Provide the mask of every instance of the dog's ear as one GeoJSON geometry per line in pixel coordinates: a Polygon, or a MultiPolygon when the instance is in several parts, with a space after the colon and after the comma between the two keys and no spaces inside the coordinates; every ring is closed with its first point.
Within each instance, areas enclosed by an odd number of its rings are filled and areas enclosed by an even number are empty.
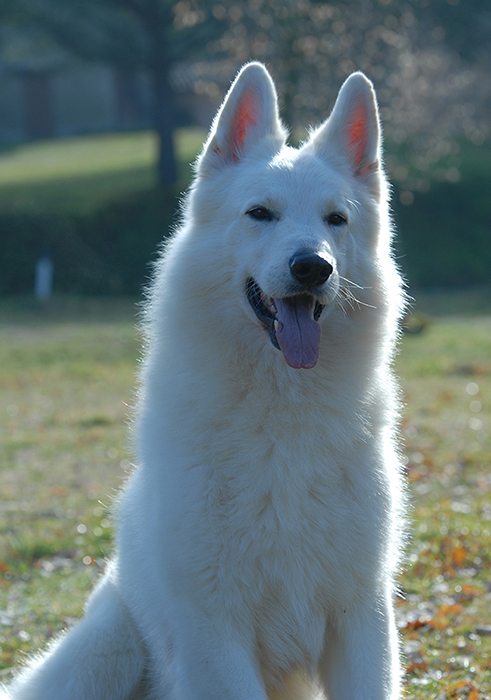
{"type": "Polygon", "coordinates": [[[331,115],[312,136],[308,145],[331,161],[340,161],[346,163],[354,176],[364,179],[375,195],[380,195],[380,172],[381,164],[380,141],[380,126],[376,98],[372,84],[362,72],[356,72],[351,75],[341,87],[331,115]]]}
{"type": "Polygon", "coordinates": [[[227,164],[238,163],[258,141],[264,141],[264,148],[270,146],[274,153],[285,143],[286,133],[279,118],[276,91],[272,80],[267,70],[261,63],[253,62],[244,66],[237,76],[216,116],[208,139],[198,161],[198,173],[203,174],[227,164]]]}

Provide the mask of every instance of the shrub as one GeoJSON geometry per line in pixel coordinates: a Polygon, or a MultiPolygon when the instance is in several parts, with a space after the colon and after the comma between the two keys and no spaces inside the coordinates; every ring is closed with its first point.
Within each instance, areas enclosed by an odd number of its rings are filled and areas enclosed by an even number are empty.
{"type": "Polygon", "coordinates": [[[54,287],[56,291],[93,295],[108,294],[138,294],[149,273],[149,261],[154,258],[159,243],[170,231],[177,206],[177,199],[174,192],[155,188],[125,201],[116,201],[104,207],[95,214],[77,214],[49,213],[33,210],[0,210],[0,229],[2,233],[2,245],[0,253],[0,294],[29,293],[33,288],[36,259],[42,250],[48,250],[54,262],[54,287]]]}
{"type": "Polygon", "coordinates": [[[491,264],[491,247],[489,243],[491,231],[491,200],[486,179],[479,175],[472,175],[457,183],[433,183],[430,190],[424,193],[415,192],[413,205],[407,206],[400,204],[397,189],[394,194],[394,213],[398,232],[397,247],[400,265],[412,285],[423,287],[458,287],[472,285],[489,284],[491,264]]]}

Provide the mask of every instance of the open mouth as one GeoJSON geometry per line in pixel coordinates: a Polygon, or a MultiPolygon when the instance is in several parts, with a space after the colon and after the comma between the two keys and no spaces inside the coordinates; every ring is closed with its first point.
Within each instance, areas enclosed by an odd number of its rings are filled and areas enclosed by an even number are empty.
{"type": "Polygon", "coordinates": [[[311,368],[317,363],[320,345],[320,326],[318,322],[324,307],[312,294],[301,294],[283,298],[271,298],[264,293],[254,279],[250,277],[246,283],[246,294],[249,302],[258,319],[268,331],[272,343],[276,348],[281,350],[288,364],[294,368],[311,368]]]}

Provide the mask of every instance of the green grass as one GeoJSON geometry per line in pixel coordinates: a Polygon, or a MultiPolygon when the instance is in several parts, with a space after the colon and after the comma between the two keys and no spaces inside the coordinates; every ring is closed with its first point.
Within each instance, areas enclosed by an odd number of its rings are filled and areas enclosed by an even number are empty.
{"type": "MultiPolygon", "coordinates": [[[[122,197],[151,189],[156,183],[157,138],[155,132],[138,132],[94,135],[28,143],[0,152],[0,208],[13,205],[17,208],[80,214],[96,211],[105,204],[122,197]]],[[[178,161],[179,177],[184,186],[189,181],[190,171],[187,164],[193,160],[204,139],[204,132],[198,129],[179,129],[175,134],[176,157],[178,161]]]]}
{"type": "MultiPolygon", "coordinates": [[[[40,310],[26,300],[13,300],[0,310],[1,461],[0,544],[0,664],[7,669],[83,613],[83,604],[111,550],[110,502],[126,476],[131,459],[127,422],[131,412],[139,343],[134,330],[135,308],[130,300],[55,299],[51,306],[40,310]]],[[[397,601],[397,614],[407,660],[406,697],[412,700],[483,700],[491,696],[491,636],[484,627],[491,624],[491,561],[489,549],[491,533],[491,316],[486,293],[416,296],[416,311],[425,315],[424,331],[404,336],[396,367],[402,378],[405,404],[402,427],[410,492],[413,537],[408,545],[407,566],[399,584],[406,597],[397,601]]]]}
{"type": "Polygon", "coordinates": [[[43,644],[44,640],[81,612],[84,598],[104,564],[103,558],[110,551],[111,531],[107,508],[115,491],[123,482],[130,467],[130,451],[126,423],[133,400],[134,370],[139,348],[134,328],[135,305],[129,301],[78,300],[55,302],[51,308],[37,309],[25,301],[3,305],[0,321],[0,385],[2,389],[2,419],[0,423],[1,478],[0,535],[0,609],[13,624],[0,627],[1,663],[9,667],[20,652],[43,644]]]}
{"type": "MultiPolygon", "coordinates": [[[[481,633],[483,624],[489,623],[491,562],[489,551],[491,521],[489,464],[491,460],[491,316],[474,316],[468,313],[466,317],[434,317],[423,333],[404,337],[398,369],[402,377],[406,405],[403,424],[406,463],[410,484],[414,535],[408,551],[408,567],[402,579],[406,600],[400,601],[398,607],[409,665],[408,696],[416,698],[485,698],[491,691],[491,636],[481,633]]],[[[444,304],[442,295],[437,298],[436,308],[453,308],[452,299],[444,304]]],[[[420,304],[428,309],[428,298],[420,304]]],[[[464,299],[454,299],[461,306],[464,299]]]]}

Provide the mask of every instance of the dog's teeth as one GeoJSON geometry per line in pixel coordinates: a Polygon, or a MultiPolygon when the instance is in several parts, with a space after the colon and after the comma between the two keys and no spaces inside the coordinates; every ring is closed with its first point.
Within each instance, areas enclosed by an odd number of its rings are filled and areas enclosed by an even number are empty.
{"type": "Polygon", "coordinates": [[[278,320],[276,319],[274,319],[273,325],[274,323],[274,328],[275,332],[277,332],[278,326],[278,320]]]}

